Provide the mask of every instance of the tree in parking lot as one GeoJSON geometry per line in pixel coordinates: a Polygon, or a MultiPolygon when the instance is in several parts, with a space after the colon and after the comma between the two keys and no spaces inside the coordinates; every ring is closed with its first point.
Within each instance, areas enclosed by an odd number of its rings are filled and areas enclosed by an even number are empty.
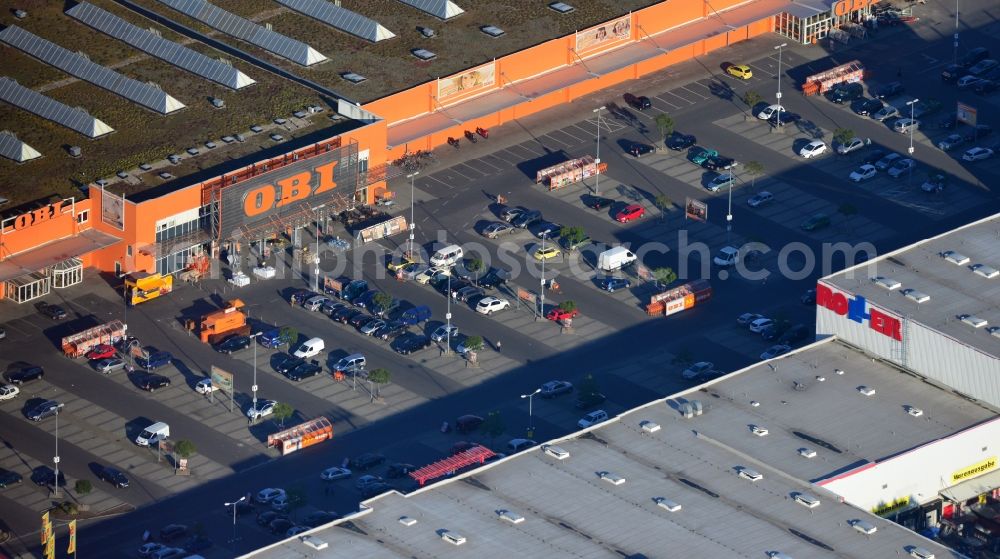
{"type": "Polygon", "coordinates": [[[833,138],[836,143],[840,145],[846,145],[855,137],[855,133],[852,129],[840,127],[835,130],[833,138]]]}
{"type": "Polygon", "coordinates": [[[368,380],[373,386],[373,397],[377,398],[378,396],[381,385],[388,384],[391,379],[391,374],[387,369],[381,368],[371,370],[368,374],[368,380]]]}
{"type": "Polygon", "coordinates": [[[293,510],[301,507],[305,505],[307,500],[308,494],[304,487],[301,485],[295,485],[286,491],[287,501],[289,510],[293,510]]]}
{"type": "Polygon", "coordinates": [[[275,403],[272,413],[282,427],[284,426],[284,421],[294,415],[294,408],[289,404],[282,402],[275,403]]]}
{"type": "Polygon", "coordinates": [[[174,445],[174,452],[179,456],[186,459],[193,455],[197,452],[194,443],[189,440],[179,440],[174,445]]]}
{"type": "Polygon", "coordinates": [[[89,494],[92,490],[92,485],[90,481],[85,479],[81,479],[76,481],[75,486],[75,492],[81,495],[85,495],[89,494]]]}
{"type": "Polygon", "coordinates": [[[467,349],[473,351],[478,351],[482,350],[484,346],[484,342],[482,336],[470,336],[465,339],[462,345],[467,349]]]}
{"type": "Polygon", "coordinates": [[[757,92],[753,90],[749,90],[744,93],[743,100],[748,107],[752,108],[763,101],[763,97],[757,92]]]}
{"type": "Polygon", "coordinates": [[[577,306],[574,300],[567,300],[562,302],[558,305],[558,309],[567,312],[571,313],[577,309],[577,306]]]}
{"type": "Polygon", "coordinates": [[[393,301],[393,297],[387,292],[379,291],[374,295],[372,300],[375,308],[380,310],[379,314],[381,314],[381,311],[389,308],[393,301]]]}
{"type": "Polygon", "coordinates": [[[496,438],[502,435],[506,429],[500,410],[495,410],[488,413],[482,424],[480,425],[479,430],[490,439],[490,447],[492,448],[496,438]]]}
{"type": "Polygon", "coordinates": [[[578,387],[579,399],[585,401],[593,398],[600,393],[600,388],[593,374],[589,373],[583,377],[578,387]]]}
{"type": "Polygon", "coordinates": [[[846,203],[839,206],[838,211],[840,213],[846,217],[849,217],[856,214],[858,210],[853,204],[846,203]]]}
{"type": "Polygon", "coordinates": [[[567,248],[575,246],[582,242],[586,237],[585,231],[582,227],[576,226],[564,226],[560,229],[559,234],[567,248]]]}
{"type": "Polygon", "coordinates": [[[744,165],[744,169],[747,174],[751,176],[752,182],[751,188],[755,191],[755,181],[757,176],[763,174],[765,169],[763,164],[757,161],[753,160],[754,161],[749,161],[744,165]]]}
{"type": "Polygon", "coordinates": [[[658,267],[653,270],[653,275],[657,283],[662,287],[664,287],[676,281],[677,275],[673,269],[669,267],[658,267]]]}
{"type": "Polygon", "coordinates": [[[654,205],[660,210],[661,214],[660,213],[661,220],[666,216],[666,212],[672,208],[673,202],[666,194],[660,194],[655,197],[654,201],[654,205]]]}
{"type": "Polygon", "coordinates": [[[478,285],[478,280],[485,268],[484,260],[477,256],[466,261],[465,266],[467,270],[474,276],[474,280],[478,285]]]}
{"type": "Polygon", "coordinates": [[[664,140],[673,133],[675,126],[675,122],[673,118],[666,113],[661,113],[655,117],[655,124],[661,136],[661,139],[664,140]]]}
{"type": "Polygon", "coordinates": [[[281,328],[279,332],[280,340],[282,344],[290,346],[297,342],[298,338],[298,332],[295,328],[288,326],[281,328]]]}

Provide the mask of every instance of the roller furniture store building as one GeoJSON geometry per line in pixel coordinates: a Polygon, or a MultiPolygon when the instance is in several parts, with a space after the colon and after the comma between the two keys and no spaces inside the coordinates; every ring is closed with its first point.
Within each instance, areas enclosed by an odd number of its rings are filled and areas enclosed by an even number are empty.
{"type": "MultiPolygon", "coordinates": [[[[191,266],[198,257],[216,258],[226,247],[232,249],[329,219],[348,209],[374,204],[387,190],[389,181],[405,172],[392,162],[415,151],[433,149],[480,127],[488,130],[603,89],[740,42],[777,31],[809,43],[789,18],[838,22],[871,11],[872,1],[716,0],[670,1],[649,4],[622,15],[608,12],[609,20],[580,31],[550,39],[441,78],[413,85],[362,104],[341,98],[330,105],[341,117],[322,139],[311,138],[279,154],[249,161],[246,153],[220,164],[176,177],[144,166],[120,171],[130,177],[128,181],[110,177],[71,197],[19,205],[4,210],[0,236],[0,297],[22,304],[82,280],[85,267],[118,274],[137,272],[172,274],[191,266]]],[[[444,14],[440,26],[455,33],[483,34],[444,14]]],[[[47,157],[24,162],[18,171],[27,181],[47,157]]],[[[44,36],[45,31],[29,18],[16,24],[44,36]]],[[[153,6],[164,17],[178,17],[163,6],[153,6]]],[[[5,57],[16,46],[4,43],[0,50],[5,57]]],[[[185,118],[183,112],[154,118],[185,118]]]]}

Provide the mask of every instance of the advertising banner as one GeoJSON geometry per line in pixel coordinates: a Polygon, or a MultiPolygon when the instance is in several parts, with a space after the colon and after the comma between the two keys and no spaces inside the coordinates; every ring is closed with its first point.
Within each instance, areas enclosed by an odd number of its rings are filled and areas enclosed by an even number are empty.
{"type": "Polygon", "coordinates": [[[222,189],[221,198],[221,235],[224,240],[241,238],[240,228],[270,221],[279,221],[284,217],[305,213],[340,198],[347,200],[354,200],[358,182],[357,163],[357,144],[351,143],[318,155],[261,174],[253,178],[222,189]]]}
{"type": "Polygon", "coordinates": [[[579,56],[604,49],[616,43],[630,40],[632,36],[631,21],[631,13],[619,18],[576,33],[576,52],[579,56]]]}
{"type": "Polygon", "coordinates": [[[405,218],[401,216],[396,216],[384,222],[363,229],[357,233],[358,238],[364,243],[366,243],[388,237],[406,230],[407,226],[405,218]]]}
{"type": "Polygon", "coordinates": [[[977,123],[977,109],[973,107],[960,102],[958,102],[956,109],[956,117],[958,121],[975,127],[977,123]]]}
{"type": "Polygon", "coordinates": [[[467,97],[473,94],[493,88],[496,84],[496,65],[494,61],[446,78],[439,78],[437,100],[441,103],[467,97]]]}
{"type": "Polygon", "coordinates": [[[685,218],[693,220],[703,222],[707,221],[707,215],[708,211],[707,204],[699,200],[690,198],[686,198],[685,209],[685,218]]]}
{"type": "Polygon", "coordinates": [[[101,211],[102,221],[106,224],[117,229],[124,231],[124,207],[125,203],[124,194],[120,196],[110,192],[101,187],[101,211]]]}
{"type": "Polygon", "coordinates": [[[50,519],[50,514],[47,510],[42,516],[42,521],[40,533],[42,545],[46,544],[48,540],[52,537],[52,527],[50,519]]]}
{"type": "Polygon", "coordinates": [[[233,392],[233,375],[213,365],[211,368],[211,378],[213,386],[226,393],[231,395],[233,392]]]}
{"type": "Polygon", "coordinates": [[[997,457],[995,456],[983,460],[957,471],[953,472],[951,476],[952,483],[958,483],[985,473],[991,471],[997,467],[997,457]]]}
{"type": "Polygon", "coordinates": [[[533,304],[536,303],[536,295],[532,292],[529,291],[522,288],[518,288],[517,293],[518,298],[523,301],[533,304]]]}
{"type": "Polygon", "coordinates": [[[76,554],[76,536],[77,522],[75,518],[68,524],[69,530],[69,539],[67,551],[67,554],[76,554]]]}

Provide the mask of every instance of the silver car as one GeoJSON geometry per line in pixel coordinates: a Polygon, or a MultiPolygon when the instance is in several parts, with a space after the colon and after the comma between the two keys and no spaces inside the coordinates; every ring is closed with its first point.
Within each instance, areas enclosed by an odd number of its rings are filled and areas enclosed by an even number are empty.
{"type": "Polygon", "coordinates": [[[386,322],[380,319],[376,319],[364,325],[360,330],[360,332],[366,335],[370,336],[374,334],[377,330],[385,326],[386,322]]]}
{"type": "Polygon", "coordinates": [[[502,235],[512,233],[515,229],[510,224],[502,222],[492,222],[483,229],[483,235],[488,238],[494,239],[502,235]]]}
{"type": "Polygon", "coordinates": [[[93,362],[92,366],[95,370],[104,374],[109,374],[124,369],[126,364],[124,360],[119,358],[106,358],[93,362]]]}
{"type": "Polygon", "coordinates": [[[891,118],[899,116],[899,110],[895,107],[891,105],[885,105],[884,107],[872,115],[870,117],[876,120],[882,122],[891,118]]]}

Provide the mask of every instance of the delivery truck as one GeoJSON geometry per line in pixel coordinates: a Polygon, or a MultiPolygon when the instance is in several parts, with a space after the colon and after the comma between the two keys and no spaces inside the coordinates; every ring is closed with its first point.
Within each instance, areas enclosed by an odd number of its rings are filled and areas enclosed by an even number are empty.
{"type": "Polygon", "coordinates": [[[612,271],[617,270],[634,263],[637,259],[636,255],[624,247],[620,246],[606,250],[598,255],[597,266],[601,271],[612,271]]]}

